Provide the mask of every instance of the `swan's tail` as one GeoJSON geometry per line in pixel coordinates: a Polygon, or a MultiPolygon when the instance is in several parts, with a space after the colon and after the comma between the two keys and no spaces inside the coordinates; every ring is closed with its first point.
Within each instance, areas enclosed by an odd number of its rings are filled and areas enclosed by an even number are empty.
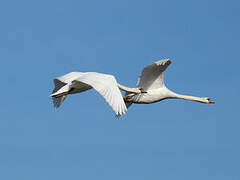
{"type": "Polygon", "coordinates": [[[69,90],[69,84],[64,83],[61,81],[57,79],[54,79],[55,88],[54,89],[51,95],[49,96],[51,96],[53,101],[54,107],[58,108],[61,104],[66,98],[69,90]]]}

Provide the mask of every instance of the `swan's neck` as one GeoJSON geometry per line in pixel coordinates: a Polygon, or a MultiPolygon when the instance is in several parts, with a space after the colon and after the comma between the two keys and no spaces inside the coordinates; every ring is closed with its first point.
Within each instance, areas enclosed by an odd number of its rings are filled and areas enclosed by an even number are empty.
{"type": "Polygon", "coordinates": [[[135,93],[139,94],[137,93],[141,93],[141,92],[139,88],[130,88],[122,85],[118,83],[118,85],[119,89],[120,89],[127,92],[135,93]]]}
{"type": "Polygon", "coordinates": [[[205,99],[204,101],[201,97],[190,96],[186,95],[177,94],[177,97],[175,98],[181,99],[190,100],[191,101],[195,101],[203,103],[205,103],[205,99]]]}
{"type": "Polygon", "coordinates": [[[195,101],[203,103],[207,103],[206,99],[202,98],[204,97],[199,97],[186,95],[178,94],[173,92],[169,90],[171,95],[170,96],[169,98],[184,99],[184,100],[195,101]]]}

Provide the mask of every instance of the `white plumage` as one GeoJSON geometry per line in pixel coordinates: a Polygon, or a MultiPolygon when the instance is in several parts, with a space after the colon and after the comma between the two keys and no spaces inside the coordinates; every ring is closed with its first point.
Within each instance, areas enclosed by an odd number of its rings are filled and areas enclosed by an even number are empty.
{"type": "Polygon", "coordinates": [[[102,95],[112,108],[115,111],[116,115],[121,115],[125,113],[127,109],[132,103],[141,104],[145,104],[154,103],[166,99],[182,99],[200,102],[203,103],[215,103],[206,97],[198,97],[182,95],[175,93],[171,91],[165,86],[164,81],[164,73],[167,68],[171,63],[171,59],[164,59],[166,60],[161,60],[147,66],[143,69],[141,74],[138,80],[137,88],[129,88],[125,86],[118,84],[115,78],[111,75],[94,72],[72,72],[62,76],[54,79],[55,87],[52,94],[53,102],[55,107],[59,107],[69,93],[70,94],[79,93],[93,88],[102,95]],[[124,98],[119,89],[126,91],[124,98]]]}

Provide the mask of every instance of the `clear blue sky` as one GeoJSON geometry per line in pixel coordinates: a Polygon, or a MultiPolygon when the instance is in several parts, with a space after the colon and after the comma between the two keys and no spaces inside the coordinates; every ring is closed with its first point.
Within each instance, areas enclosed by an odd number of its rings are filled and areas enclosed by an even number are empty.
{"type": "Polygon", "coordinates": [[[240,144],[239,91],[240,63],[239,59],[240,25],[239,1],[229,0],[185,0],[111,1],[106,0],[72,1],[55,0],[51,1],[10,0],[0,2],[0,78],[1,82],[0,121],[0,180],[67,180],[97,180],[149,180],[153,179],[174,180],[240,180],[240,144]],[[49,95],[53,88],[53,78],[72,71],[96,71],[115,75],[119,82],[133,88],[141,71],[144,66],[162,58],[171,58],[173,63],[168,67],[165,78],[168,88],[176,92],[192,95],[213,97],[217,103],[210,105],[180,100],[168,100],[149,105],[134,105],[120,120],[116,120],[113,112],[101,96],[92,90],[88,92],[68,97],[60,109],[54,109],[49,95]]]}

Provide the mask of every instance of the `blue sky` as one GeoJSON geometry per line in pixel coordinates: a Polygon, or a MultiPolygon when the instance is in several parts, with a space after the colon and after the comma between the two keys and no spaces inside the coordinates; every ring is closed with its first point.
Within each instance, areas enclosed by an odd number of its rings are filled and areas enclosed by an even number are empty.
{"type": "Polygon", "coordinates": [[[78,179],[93,180],[97,179],[112,180],[144,180],[148,179],[181,180],[214,180],[235,180],[240,179],[239,165],[240,167],[239,96],[240,89],[239,80],[239,33],[240,29],[239,18],[239,2],[232,0],[193,1],[187,0],[111,1],[106,0],[76,1],[50,1],[11,0],[0,2],[0,68],[1,91],[0,112],[0,179],[9,180],[22,179],[27,180],[78,179]],[[112,110],[98,93],[92,90],[88,92],[68,97],[60,109],[54,109],[49,95],[53,88],[53,78],[72,71],[93,71],[113,74],[121,84],[134,87],[141,71],[144,66],[163,58],[172,58],[172,63],[167,70],[165,78],[167,87],[175,92],[192,95],[213,97],[217,103],[210,105],[180,100],[168,100],[149,105],[133,105],[126,114],[116,121],[112,110]]]}

